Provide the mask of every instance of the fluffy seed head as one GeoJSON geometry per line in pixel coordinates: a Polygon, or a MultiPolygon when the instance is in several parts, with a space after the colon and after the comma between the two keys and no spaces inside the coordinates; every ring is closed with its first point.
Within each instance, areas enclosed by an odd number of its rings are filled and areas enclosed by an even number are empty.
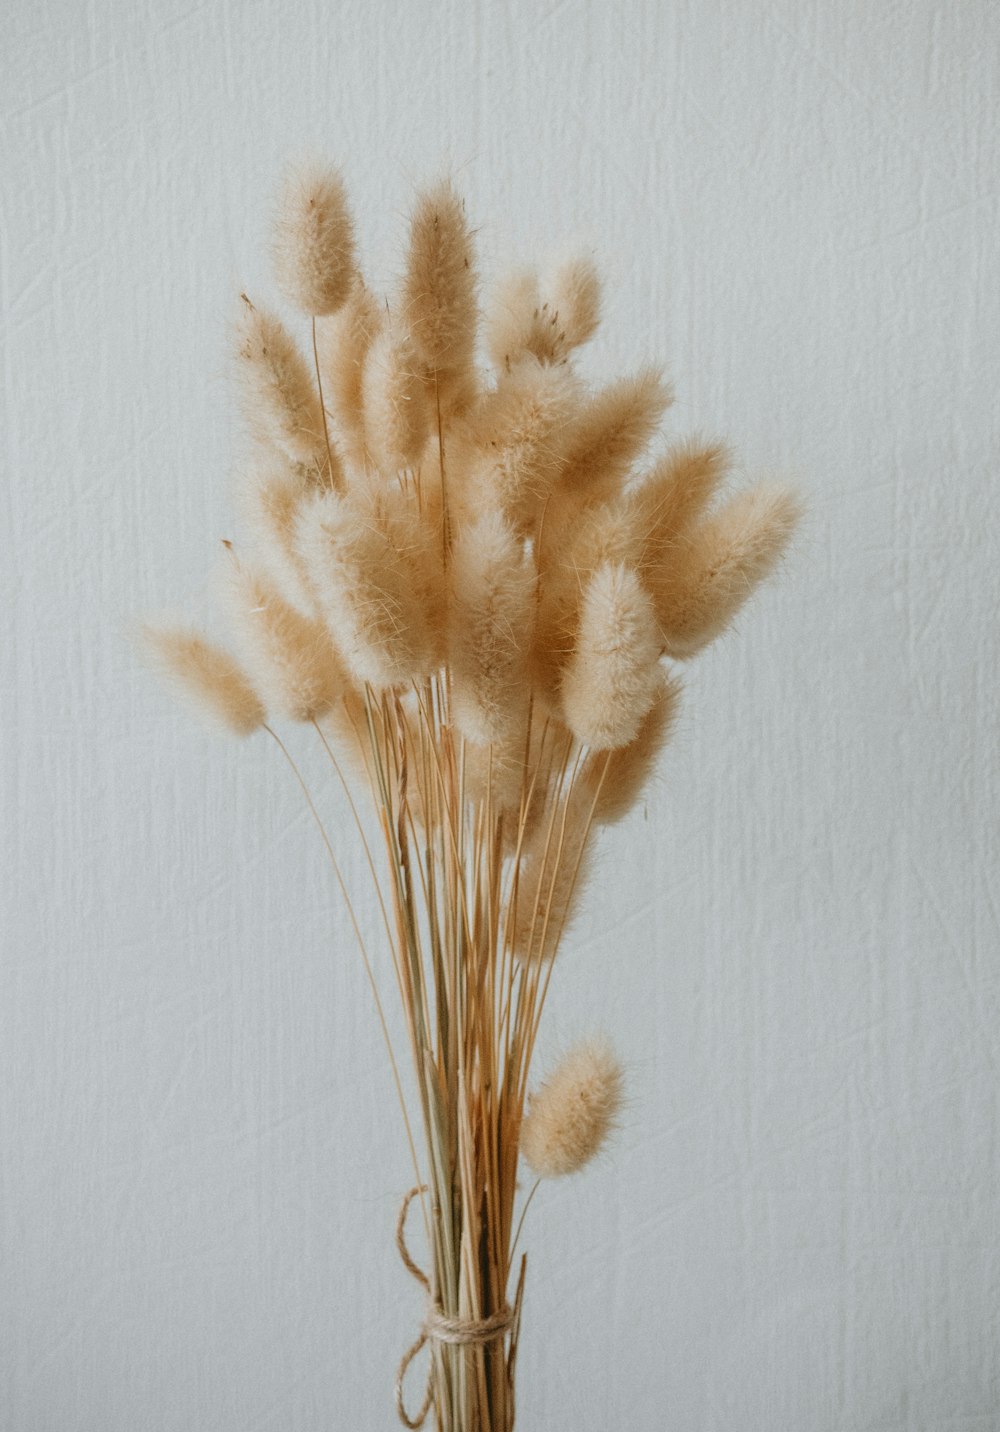
{"type": "Polygon", "coordinates": [[[490,809],[494,818],[504,817],[507,840],[516,839],[521,807],[522,793],[525,777],[525,735],[523,727],[513,727],[507,739],[486,743],[465,739],[462,744],[466,795],[470,800],[490,809]]]}
{"type": "Polygon", "coordinates": [[[506,371],[529,354],[543,363],[562,363],[572,349],[586,341],[596,329],[599,316],[600,285],[593,264],[589,259],[578,257],[559,265],[542,294],[537,274],[527,269],[513,270],[491,288],[485,323],[487,348],[491,359],[499,371],[506,371]]]}
{"type": "Polygon", "coordinates": [[[556,311],[565,351],[575,348],[586,342],[596,331],[600,320],[601,286],[596,267],[589,257],[580,255],[570,259],[557,268],[548,287],[549,305],[556,311]]]}
{"type": "Polygon", "coordinates": [[[639,568],[644,554],[643,532],[628,505],[620,497],[604,503],[582,506],[577,496],[559,489],[546,506],[540,539],[536,549],[541,581],[535,646],[532,662],[532,678],[547,708],[558,707],[558,687],[574,648],[584,594],[590,576],[601,565],[609,562],[639,568]]]}
{"type": "Polygon", "coordinates": [[[527,1163],[538,1176],[555,1177],[573,1173],[581,1169],[599,1152],[614,1125],[622,1105],[623,1075],[620,1065],[605,1041],[588,1041],[577,1046],[568,1053],[544,1082],[538,1092],[530,1096],[528,1109],[521,1127],[521,1151],[527,1163]]]}
{"type": "Polygon", "coordinates": [[[248,670],[269,707],[294,720],[311,722],[326,714],[340,698],[346,686],[345,673],[324,624],[303,614],[284,600],[264,574],[233,560],[226,573],[225,598],[248,670]]]}
{"type": "Polygon", "coordinates": [[[569,441],[562,481],[564,489],[580,494],[589,500],[605,498],[619,489],[631,466],[647,447],[673,397],[672,391],[656,368],[647,368],[634,375],[617,380],[599,391],[582,410],[569,441]]]}
{"type": "Polygon", "coordinates": [[[320,723],[321,727],[332,741],[336,743],[338,759],[346,757],[348,766],[359,780],[375,780],[374,774],[370,768],[371,750],[364,698],[355,686],[346,686],[341,696],[320,723]]]}
{"type": "Polygon", "coordinates": [[[518,533],[533,536],[544,502],[553,489],[563,468],[566,436],[575,411],[578,390],[567,369],[545,366],[528,356],[500,378],[495,389],[483,398],[469,424],[472,434],[468,496],[473,509],[499,508],[518,533]]]}
{"type": "Polygon", "coordinates": [[[584,595],[575,649],[561,684],[565,722],[582,743],[600,751],[625,745],[634,739],[657,694],[660,641],[653,603],[632,570],[620,564],[604,563],[590,577],[584,595]]]}
{"type": "Polygon", "coordinates": [[[416,356],[407,337],[387,327],[371,343],[363,368],[362,399],[367,446],[372,459],[383,475],[391,477],[403,469],[417,466],[429,434],[429,415],[425,385],[422,381],[416,356]]]}
{"type": "Polygon", "coordinates": [[[402,296],[402,310],[416,353],[431,374],[437,375],[437,391],[445,408],[466,402],[473,383],[473,365],[477,320],[476,285],[472,240],[463,205],[447,180],[419,194],[411,216],[409,252],[402,296]]]}
{"type": "Polygon", "coordinates": [[[541,304],[537,275],[532,270],[515,270],[502,278],[491,287],[485,317],[485,335],[489,357],[499,371],[506,371],[527,353],[531,352],[538,356],[536,349],[536,331],[538,314],[541,304]]]}
{"type": "Polygon", "coordinates": [[[270,462],[249,467],[241,476],[239,502],[253,550],[266,567],[285,598],[306,614],[315,612],[315,599],[310,580],[296,543],[296,522],[301,505],[315,489],[301,470],[277,458],[270,462]]]}
{"type": "Polygon", "coordinates": [[[345,302],[355,274],[355,251],[353,226],[341,177],[329,167],[312,165],[288,172],[281,191],[274,225],[273,260],[277,281],[285,297],[295,307],[313,317],[334,313],[345,302]]]}
{"type": "Polygon", "coordinates": [[[729,466],[730,460],[727,448],[719,442],[707,443],[691,441],[681,444],[657,462],[650,473],[627,493],[624,499],[629,510],[633,513],[637,529],[642,532],[645,552],[654,563],[702,514],[712,499],[729,466]]]}
{"type": "Polygon", "coordinates": [[[440,491],[425,470],[419,482],[408,480],[384,485],[372,482],[368,496],[358,494],[361,506],[374,512],[401,564],[411,605],[419,614],[427,645],[427,670],[439,666],[445,658],[447,643],[447,596],[442,551],[442,516],[440,491]]]}
{"type": "Polygon", "coordinates": [[[452,711],[458,727],[469,739],[485,743],[509,740],[523,725],[527,707],[526,662],[530,646],[535,604],[535,575],[523,545],[498,513],[487,513],[459,533],[452,555],[449,624],[449,658],[453,678],[452,711]]]}
{"type": "Polygon", "coordinates": [[[757,586],[773,570],[788,545],[801,514],[797,497],[780,487],[762,486],[737,495],[678,542],[666,545],[648,578],[653,595],[663,644],[669,654],[683,659],[692,656],[724,631],[757,586]]]}
{"type": "Polygon", "coordinates": [[[229,653],[209,642],[196,629],[176,626],[156,626],[148,624],[141,629],[142,642],[147,655],[160,671],[201,714],[230,733],[242,737],[249,735],[264,722],[267,714],[250,681],[229,653]]]}
{"type": "Polygon", "coordinates": [[[237,371],[245,415],[252,433],[264,444],[276,447],[292,461],[327,475],[330,485],[339,485],[341,477],[335,454],[332,473],[324,433],[323,418],[313,378],[297,346],[278,318],[243,297],[236,326],[236,347],[237,371]]]}
{"type": "Polygon", "coordinates": [[[357,275],[342,309],[317,323],[317,347],[324,388],[324,397],[331,412],[338,442],[351,466],[362,471],[368,459],[362,392],[365,361],[371,345],[383,327],[384,315],[376,298],[357,275]]]}
{"type": "Polygon", "coordinates": [[[433,664],[434,646],[425,613],[414,590],[413,576],[391,537],[384,510],[370,494],[361,491],[349,500],[330,493],[313,498],[303,509],[299,524],[299,545],[316,588],[318,600],[334,640],[355,680],[380,688],[396,686],[428,674],[433,664]]]}
{"type": "Polygon", "coordinates": [[[581,768],[581,781],[592,803],[594,821],[600,824],[612,824],[622,819],[632,808],[641,795],[674,726],[681,692],[681,683],[675,678],[660,671],[658,692],[652,706],[641,723],[637,735],[628,744],[606,752],[594,752],[588,755],[581,768]]]}

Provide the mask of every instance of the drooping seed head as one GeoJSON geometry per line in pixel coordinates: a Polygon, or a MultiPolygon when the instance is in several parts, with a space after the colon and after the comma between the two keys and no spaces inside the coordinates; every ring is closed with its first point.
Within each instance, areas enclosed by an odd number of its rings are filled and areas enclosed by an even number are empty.
{"type": "Polygon", "coordinates": [[[148,657],[161,673],[199,713],[231,734],[244,737],[259,728],[266,718],[266,712],[247,676],[229,653],[208,640],[195,628],[147,623],[141,630],[142,644],[148,657]]]}
{"type": "Polygon", "coordinates": [[[325,625],[286,602],[266,575],[232,558],[225,573],[224,597],[250,675],[270,708],[295,721],[308,722],[325,715],[341,697],[347,685],[346,674],[325,625]]]}
{"type": "Polygon", "coordinates": [[[623,1070],[605,1041],[588,1041],[573,1048],[529,1099],[529,1106],[521,1127],[521,1151],[528,1165],[541,1177],[559,1177],[577,1172],[593,1159],[603,1146],[621,1109],[623,1089],[623,1070]]]}
{"type": "Polygon", "coordinates": [[[251,431],[263,444],[275,447],[293,462],[326,475],[327,485],[340,486],[342,476],[335,452],[328,452],[322,414],[315,381],[297,345],[278,318],[243,296],[236,324],[236,370],[244,412],[251,431]]]}
{"type": "Polygon", "coordinates": [[[664,544],[646,575],[653,595],[663,645],[670,655],[683,659],[694,655],[727,628],[751,594],[776,566],[791,539],[802,512],[797,497],[781,487],[766,484],[738,494],[679,539],[664,544]]]}

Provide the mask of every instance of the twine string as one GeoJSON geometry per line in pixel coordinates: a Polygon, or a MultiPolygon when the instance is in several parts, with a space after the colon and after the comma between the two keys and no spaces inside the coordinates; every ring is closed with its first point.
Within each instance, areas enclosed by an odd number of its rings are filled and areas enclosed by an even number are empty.
{"type": "Polygon", "coordinates": [[[506,1303],[499,1311],[484,1319],[465,1319],[449,1316],[435,1303],[428,1277],[410,1256],[405,1237],[406,1220],[412,1200],[427,1190],[426,1184],[412,1187],[402,1201],[396,1225],[396,1246],[405,1267],[424,1288],[428,1296],[427,1310],[418,1337],[403,1355],[398,1368],[395,1383],[395,1400],[398,1417],[404,1426],[416,1432],[425,1421],[433,1400],[433,1367],[429,1368],[425,1396],[417,1412],[411,1417],[405,1406],[403,1384],[409,1365],[429,1340],[455,1346],[484,1346],[504,1336],[513,1323],[513,1312],[506,1303]]]}

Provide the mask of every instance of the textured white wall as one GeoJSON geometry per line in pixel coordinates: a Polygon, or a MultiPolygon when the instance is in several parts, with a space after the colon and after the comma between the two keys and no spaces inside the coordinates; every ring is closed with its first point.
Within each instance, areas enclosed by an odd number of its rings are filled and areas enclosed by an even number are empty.
{"type": "Polygon", "coordinates": [[[591,372],[668,356],[680,391],[673,426],[729,435],[752,473],[789,475],[806,491],[811,519],[784,577],[690,675],[685,721],[648,808],[606,842],[602,874],[554,983],[544,1057],[578,1033],[608,1027],[631,1067],[627,1126],[598,1171],[540,1194],[533,1208],[521,1406],[525,1429],[671,1428],[681,1432],[984,1432],[1000,1426],[996,620],[1000,574],[995,508],[998,366],[997,10],[986,0],[744,0],[344,3],[9,0],[2,13],[3,571],[2,709],[4,964],[0,1018],[0,1426],[7,1432],[304,1432],[392,1427],[390,1379],[421,1308],[392,1248],[392,1220],[409,1175],[384,1057],[345,919],[296,788],[265,741],[235,749],[204,734],[137,669],[126,638],[133,614],[188,600],[197,612],[220,537],[232,530],[226,477],[235,445],[224,331],[238,284],[269,293],[264,248],[271,188],[284,158],[313,146],[344,164],[371,267],[390,281],[414,180],[452,165],[481,229],[485,266],[512,250],[529,257],[582,235],[609,267],[608,317],[591,372]]]}

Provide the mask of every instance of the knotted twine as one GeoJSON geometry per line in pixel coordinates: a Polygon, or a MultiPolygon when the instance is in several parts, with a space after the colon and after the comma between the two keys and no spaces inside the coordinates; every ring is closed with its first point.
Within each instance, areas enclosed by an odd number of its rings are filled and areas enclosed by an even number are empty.
{"type": "Polygon", "coordinates": [[[423,1425],[431,1406],[433,1397],[433,1371],[429,1368],[425,1396],[416,1414],[411,1418],[405,1409],[403,1383],[409,1365],[428,1340],[454,1345],[469,1346],[483,1346],[504,1336],[513,1322],[513,1312],[506,1303],[499,1311],[484,1319],[464,1319],[447,1316],[434,1300],[429,1280],[412,1258],[406,1245],[405,1228],[409,1208],[413,1199],[426,1191],[426,1184],[411,1188],[403,1199],[396,1224],[396,1245],[402,1261],[411,1274],[424,1288],[428,1297],[427,1311],[417,1339],[404,1354],[398,1367],[395,1384],[395,1398],[397,1413],[404,1426],[415,1431],[423,1425]]]}

